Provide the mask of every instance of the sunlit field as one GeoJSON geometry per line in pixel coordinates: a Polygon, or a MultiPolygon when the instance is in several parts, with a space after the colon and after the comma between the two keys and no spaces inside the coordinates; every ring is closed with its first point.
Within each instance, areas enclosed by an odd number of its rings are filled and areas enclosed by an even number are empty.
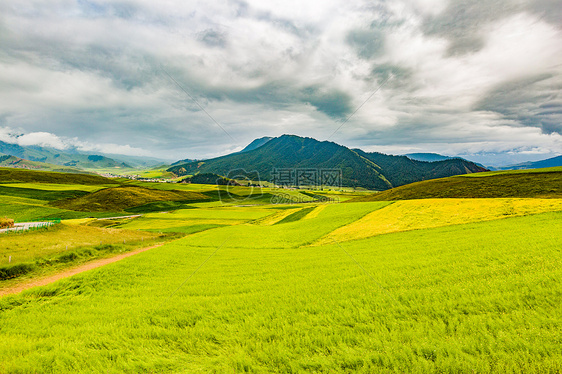
{"type": "Polygon", "coordinates": [[[317,244],[360,239],[376,235],[409,230],[413,230],[482,221],[547,212],[562,211],[562,199],[425,199],[423,200],[408,200],[396,202],[382,210],[374,212],[351,224],[334,231],[320,240],[317,244]]]}
{"type": "Polygon", "coordinates": [[[296,372],[300,371],[495,372],[555,372],[562,369],[562,350],[560,342],[560,324],[562,213],[543,214],[383,235],[364,240],[314,247],[280,247],[272,241],[256,241],[255,246],[240,247],[240,240],[232,233],[232,243],[191,245],[196,234],[114,264],[44,287],[0,299],[0,372],[32,371],[51,372],[186,372],[203,371],[296,372]]]}
{"type": "MultiPolygon", "coordinates": [[[[562,370],[562,346],[560,338],[562,287],[562,199],[550,198],[428,199],[339,203],[306,201],[272,204],[270,195],[255,197],[250,189],[239,187],[235,199],[220,201],[215,192],[183,184],[179,190],[210,194],[209,202],[154,202],[170,210],[141,212],[133,217],[104,220],[62,209],[69,219],[49,229],[17,234],[0,234],[0,276],[0,289],[92,260],[159,243],[168,243],[114,263],[44,286],[0,298],[0,373],[41,372],[104,372],[113,373],[162,372],[486,372],[558,372],[562,370]],[[12,265],[32,264],[22,275],[7,271],[6,257],[12,256],[12,265]]],[[[32,184],[17,189],[7,186],[0,201],[22,218],[53,214],[52,199],[98,192],[98,188],[32,184]]],[[[310,192],[291,190],[286,193],[298,200],[310,192]]],[[[358,196],[353,192],[340,201],[358,196]]]]}

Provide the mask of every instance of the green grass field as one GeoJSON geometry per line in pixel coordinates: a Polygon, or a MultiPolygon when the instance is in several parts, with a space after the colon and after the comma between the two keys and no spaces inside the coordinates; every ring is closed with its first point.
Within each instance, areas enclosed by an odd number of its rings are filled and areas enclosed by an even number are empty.
{"type": "MultiPolygon", "coordinates": [[[[315,195],[337,196],[343,202],[365,194],[323,191],[265,190],[258,197],[252,189],[237,187],[226,201],[217,200],[221,192],[209,185],[152,184],[119,181],[142,192],[132,200],[172,198],[179,194],[201,194],[210,199],[198,202],[158,200],[140,206],[144,214],[138,218],[101,221],[85,217],[95,214],[52,207],[52,201],[89,201],[103,191],[98,184],[20,183],[0,186],[0,209],[20,218],[63,214],[76,218],[47,231],[0,235],[0,261],[11,254],[17,263],[33,261],[63,269],[67,258],[65,243],[73,239],[76,262],[119,252],[125,235],[126,241],[157,240],[161,233],[174,233],[176,239],[163,246],[52,284],[0,298],[0,373],[139,373],[245,372],[480,373],[556,373],[562,371],[562,199],[556,197],[560,189],[555,172],[495,173],[480,178],[462,177],[431,181],[430,193],[458,191],[458,198],[413,199],[425,182],[409,186],[412,200],[314,203],[315,195]],[[469,188],[501,194],[526,193],[545,197],[541,191],[550,190],[548,198],[521,196],[502,198],[459,198],[469,188]],[[271,205],[272,195],[284,193],[290,197],[271,205]],[[68,193],[81,195],[62,200],[68,193]],[[533,187],[533,180],[547,183],[533,187]]],[[[17,281],[0,281],[0,289],[17,281]]]]}
{"type": "Polygon", "coordinates": [[[266,243],[255,248],[225,245],[192,247],[190,236],[165,246],[55,284],[0,299],[0,372],[25,372],[257,372],[556,372],[562,370],[560,325],[562,216],[560,212],[384,235],[360,241],[316,247],[272,248],[266,243]]]}

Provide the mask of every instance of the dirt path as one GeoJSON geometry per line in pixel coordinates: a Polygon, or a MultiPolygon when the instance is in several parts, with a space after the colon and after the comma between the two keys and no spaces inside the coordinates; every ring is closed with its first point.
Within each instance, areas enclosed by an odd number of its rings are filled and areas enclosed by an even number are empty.
{"type": "Polygon", "coordinates": [[[31,279],[4,289],[0,289],[0,297],[11,294],[16,294],[21,292],[30,288],[47,285],[61,279],[65,278],[112,263],[119,261],[123,259],[146,251],[155,248],[162,246],[164,243],[156,245],[150,247],[142,248],[116,256],[93,261],[73,268],[68,269],[56,274],[36,279],[31,279]]]}

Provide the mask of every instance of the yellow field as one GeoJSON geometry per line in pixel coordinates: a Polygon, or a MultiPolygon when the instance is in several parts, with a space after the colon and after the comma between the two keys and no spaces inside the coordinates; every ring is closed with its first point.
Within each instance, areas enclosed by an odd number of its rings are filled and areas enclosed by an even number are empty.
{"type": "Polygon", "coordinates": [[[83,218],[79,219],[73,219],[63,220],[63,223],[66,225],[74,226],[79,225],[84,225],[90,222],[96,221],[98,219],[94,218],[83,218]]]}
{"type": "Polygon", "coordinates": [[[338,229],[323,237],[312,245],[319,245],[329,243],[360,239],[382,234],[404,231],[491,220],[547,212],[562,211],[562,199],[507,198],[503,199],[430,199],[398,201],[382,209],[377,210],[354,222],[338,229]]]}

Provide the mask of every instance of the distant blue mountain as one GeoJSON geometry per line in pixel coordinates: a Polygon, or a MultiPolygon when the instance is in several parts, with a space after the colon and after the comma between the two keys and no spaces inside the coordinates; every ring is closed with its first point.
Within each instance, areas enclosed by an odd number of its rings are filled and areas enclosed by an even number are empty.
{"type": "Polygon", "coordinates": [[[63,150],[35,145],[27,146],[21,146],[17,144],[7,143],[0,140],[0,154],[13,156],[27,160],[71,167],[81,169],[101,169],[114,168],[151,167],[162,163],[162,160],[153,158],[121,155],[110,155],[101,153],[91,154],[73,149],[67,149],[63,150]]]}
{"type": "Polygon", "coordinates": [[[504,170],[515,169],[534,169],[538,168],[557,167],[562,166],[562,155],[554,157],[548,159],[532,162],[528,162],[512,165],[505,167],[500,168],[504,170]]]}

